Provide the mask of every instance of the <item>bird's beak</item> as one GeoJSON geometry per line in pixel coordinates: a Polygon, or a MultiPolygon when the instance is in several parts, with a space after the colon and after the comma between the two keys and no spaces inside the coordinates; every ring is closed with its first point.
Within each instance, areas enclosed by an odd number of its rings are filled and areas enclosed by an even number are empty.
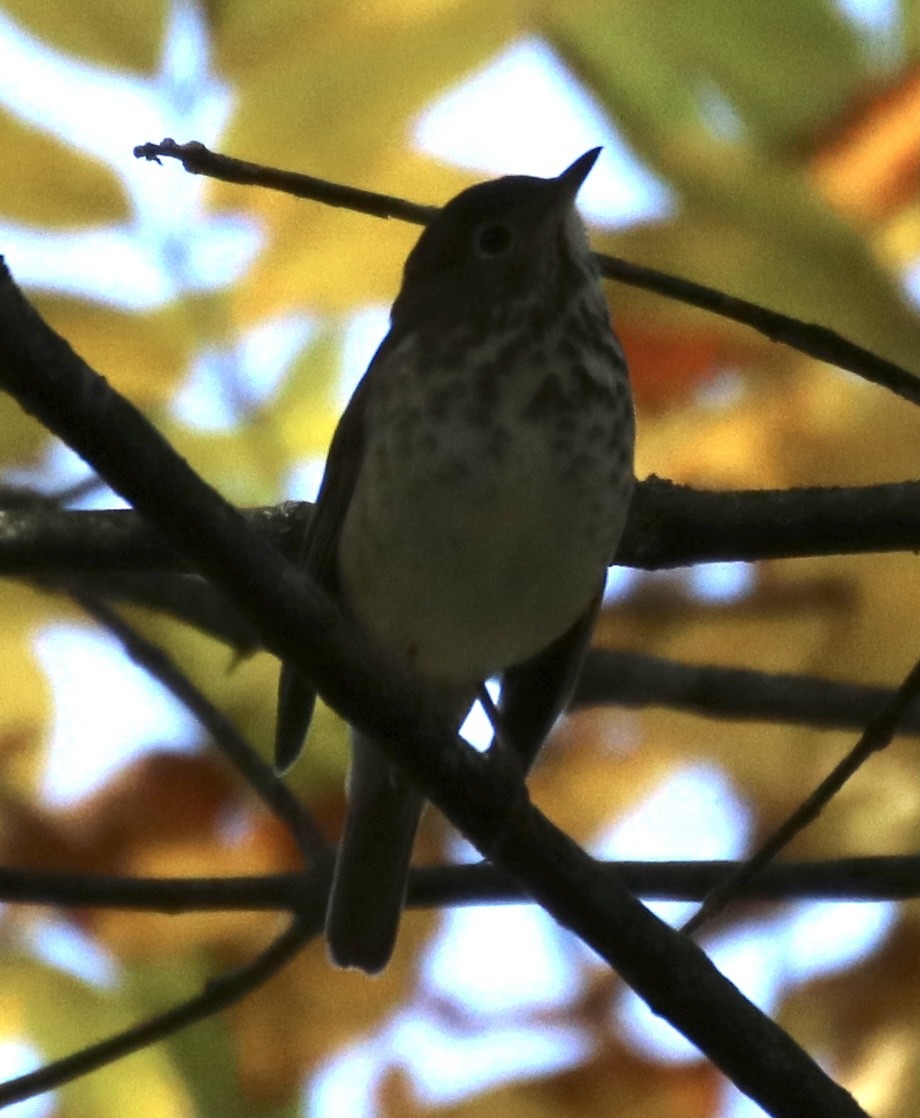
{"type": "Polygon", "coordinates": [[[594,165],[601,151],[601,147],[596,147],[586,152],[577,159],[554,180],[557,188],[555,193],[560,205],[565,204],[572,204],[578,192],[594,165]]]}

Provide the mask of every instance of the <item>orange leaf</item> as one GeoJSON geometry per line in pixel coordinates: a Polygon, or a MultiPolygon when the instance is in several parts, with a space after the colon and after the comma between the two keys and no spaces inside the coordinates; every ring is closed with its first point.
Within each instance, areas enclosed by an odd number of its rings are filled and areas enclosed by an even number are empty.
{"type": "Polygon", "coordinates": [[[920,184],[920,69],[916,67],[901,76],[898,83],[883,90],[863,103],[852,107],[846,120],[839,122],[835,135],[817,151],[811,170],[819,187],[837,209],[852,216],[875,222],[896,211],[910,198],[915,196],[920,184]]]}

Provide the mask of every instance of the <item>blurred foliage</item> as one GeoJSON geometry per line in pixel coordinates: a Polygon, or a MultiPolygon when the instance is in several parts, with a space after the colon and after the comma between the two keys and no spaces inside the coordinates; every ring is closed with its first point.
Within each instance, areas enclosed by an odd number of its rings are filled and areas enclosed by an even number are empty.
{"type": "MultiPolygon", "coordinates": [[[[920,10],[909,0],[894,4],[896,28],[878,35],[847,21],[832,0],[696,0],[570,0],[566,4],[451,0],[204,0],[215,66],[234,94],[233,111],[218,147],[232,154],[436,203],[473,179],[411,149],[411,126],[422,108],[523,36],[542,36],[676,199],[672,217],[594,237],[597,247],[677,273],[832,328],[909,367],[920,368],[920,321],[901,284],[920,255],[920,10]]],[[[87,360],[148,412],[200,471],[240,505],[278,501],[295,464],[323,453],[342,403],[337,388],[344,317],[355,308],[392,299],[415,230],[271,194],[211,182],[205,189],[209,215],[249,214],[265,238],[257,258],[237,281],[135,313],[72,295],[39,294],[39,307],[87,360]],[[185,424],[170,405],[203,346],[233,348],[243,330],[288,311],[307,311],[319,323],[272,398],[244,409],[236,426],[208,433],[185,424]]],[[[609,288],[617,325],[631,360],[640,420],[639,470],[709,487],[859,484],[915,477],[920,416],[903,401],[716,318],[624,287],[609,288]]],[[[155,749],[74,808],[51,812],[37,796],[52,702],[30,644],[37,627],[71,613],[60,598],[0,584],[0,748],[4,863],[79,871],[169,875],[268,873],[295,865],[291,841],[210,754],[182,758],[155,749]]],[[[59,1114],[296,1114],[302,1085],[322,1060],[387,1020],[400,1004],[424,1004],[417,963],[440,924],[435,914],[408,914],[395,961],[379,982],[332,971],[319,943],[236,1010],[61,1091],[59,1114]]],[[[602,623],[597,641],[686,659],[895,684],[917,656],[918,567],[913,555],[766,563],[749,595],[726,604],[701,603],[681,576],[646,576],[602,623]]],[[[590,841],[686,763],[715,762],[743,797],[761,834],[793,808],[851,741],[847,735],[595,709],[565,722],[532,784],[539,804],[580,840],[590,841]]],[[[120,981],[101,990],[39,960],[27,948],[38,913],[6,908],[0,1023],[3,1037],[28,1036],[43,1059],[60,1055],[169,1003],[257,951],[278,927],[268,914],[152,915],[83,911],[61,915],[118,960],[120,981]]],[[[622,989],[564,941],[578,979],[560,1009],[506,1013],[500,1024],[569,1024],[585,1039],[583,1060],[563,1072],[514,1081],[452,1103],[450,1115],[716,1115],[724,1095],[720,1077],[703,1062],[669,1066],[637,1054],[610,1025],[622,989]]],[[[787,989],[781,1020],[882,1118],[920,1113],[916,906],[908,906],[888,942],[854,969],[787,989]]],[[[0,218],[58,230],[131,221],[130,204],[113,169],[0,109],[0,139],[6,151],[0,218]]],[[[903,741],[873,760],[794,849],[803,857],[915,850],[920,832],[920,793],[912,741],[903,741]]],[[[74,62],[146,76],[157,72],[167,20],[167,4],[1,0],[0,9],[74,62]]],[[[165,619],[132,611],[132,619],[163,644],[263,750],[271,737],[275,664],[264,654],[237,665],[230,651],[165,619]]],[[[290,779],[331,834],[342,819],[343,728],[321,710],[308,756],[290,779]]],[[[7,400],[0,400],[0,466],[35,466],[49,440],[7,400]]],[[[381,1114],[427,1114],[410,1079],[396,1064],[378,1085],[381,1114]]],[[[418,842],[421,860],[443,857],[450,836],[430,814],[418,842]]],[[[442,1004],[437,1010],[456,1025],[464,1009],[442,1004]]],[[[191,180],[164,178],[164,190],[192,189],[191,180]]],[[[233,358],[225,363],[228,394],[235,392],[233,358]]]]}

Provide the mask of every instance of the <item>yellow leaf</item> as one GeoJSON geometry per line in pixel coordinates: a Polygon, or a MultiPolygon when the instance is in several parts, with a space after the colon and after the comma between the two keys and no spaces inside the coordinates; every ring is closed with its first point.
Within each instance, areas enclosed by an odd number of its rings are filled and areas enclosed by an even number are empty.
{"type": "Polygon", "coordinates": [[[51,696],[48,682],[32,648],[35,629],[42,620],[51,616],[55,603],[51,597],[10,581],[0,581],[0,715],[0,751],[3,767],[3,779],[8,789],[16,785],[21,791],[32,790],[36,776],[37,747],[46,731],[51,711],[51,696]]]}
{"type": "Polygon", "coordinates": [[[148,312],[132,312],[101,303],[58,295],[35,296],[35,304],[52,327],[65,337],[78,354],[117,389],[140,407],[163,405],[171,398],[180,378],[184,376],[197,340],[193,320],[187,304],[178,303],[148,312]]]}
{"type": "Polygon", "coordinates": [[[294,153],[306,152],[319,174],[353,174],[357,161],[366,162],[387,146],[403,143],[406,120],[440,89],[456,80],[505,44],[520,24],[514,5],[485,0],[415,0],[410,6],[379,0],[371,4],[360,2],[305,4],[284,0],[256,7],[239,0],[222,5],[214,23],[218,62],[222,71],[239,83],[240,100],[226,140],[229,149],[263,162],[289,161],[294,153]]]}
{"type": "Polygon", "coordinates": [[[34,465],[38,462],[41,452],[49,443],[50,437],[45,429],[34,419],[25,413],[16,401],[6,394],[0,394],[0,431],[4,432],[0,444],[0,467],[34,465]]]}
{"type": "Polygon", "coordinates": [[[41,4],[30,0],[4,0],[4,8],[31,33],[54,47],[83,59],[119,68],[151,73],[159,61],[167,8],[166,0],[91,0],[75,4],[70,0],[42,0],[41,4]]]}
{"type": "Polygon", "coordinates": [[[123,221],[130,211],[123,187],[114,172],[78,149],[19,120],[0,107],[0,150],[9,153],[4,162],[0,209],[5,219],[40,226],[61,227],[123,221]]]}

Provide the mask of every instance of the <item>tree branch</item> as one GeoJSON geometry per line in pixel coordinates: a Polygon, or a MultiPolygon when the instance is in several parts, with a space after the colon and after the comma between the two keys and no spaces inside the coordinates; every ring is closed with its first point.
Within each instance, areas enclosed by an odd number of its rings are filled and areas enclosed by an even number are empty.
{"type": "MultiPolygon", "coordinates": [[[[625,532],[615,560],[618,565],[655,571],[715,561],[744,561],[919,550],[920,546],[920,482],[914,481],[855,487],[717,492],[697,490],[653,477],[637,483],[625,532]]],[[[131,510],[76,511],[18,506],[0,510],[0,576],[37,578],[59,574],[188,570],[188,564],[131,510]]],[[[292,558],[312,508],[308,503],[287,502],[282,505],[243,511],[242,515],[254,530],[292,558]]]]}
{"type": "MultiPolygon", "coordinates": [[[[914,374],[849,341],[826,327],[801,321],[709,287],[605,254],[594,254],[603,276],[654,292],[749,326],[773,341],[781,342],[809,355],[852,372],[915,403],[920,403],[920,380],[914,374]]],[[[383,218],[396,218],[416,224],[427,224],[439,208],[414,204],[403,199],[367,191],[292,172],[270,168],[215,153],[196,140],[182,145],[169,138],[157,143],[145,143],[134,148],[135,157],[160,162],[160,157],[178,159],[187,171],[235,183],[278,190],[294,196],[383,218]]]]}
{"type": "MultiPolygon", "coordinates": [[[[22,868],[0,867],[0,901],[12,904],[109,909],[172,914],[209,911],[264,911],[306,914],[325,903],[325,888],[318,876],[299,872],[237,877],[143,878],[22,868]]],[[[772,863],[742,885],[738,895],[743,901],[778,902],[809,900],[880,902],[920,898],[920,855],[858,857],[823,861],[795,861],[772,863]]],[[[493,904],[528,904],[533,902],[512,877],[489,863],[414,867],[410,874],[407,907],[423,908],[493,904]]],[[[745,864],[732,861],[633,861],[598,864],[597,873],[621,880],[633,893],[648,900],[702,901],[705,895],[745,864]]]]}
{"type": "Polygon", "coordinates": [[[251,655],[261,648],[254,630],[225,597],[201,576],[190,572],[152,571],[131,573],[50,576],[29,580],[36,586],[46,590],[89,595],[110,604],[136,606],[172,617],[226,644],[240,657],[251,655]]]}
{"type": "Polygon", "coordinates": [[[718,885],[705,899],[700,909],[685,925],[683,930],[690,935],[722,912],[745,884],[754,878],[767,865],[809,824],[814,821],[832,799],[872,754],[886,748],[893,739],[909,709],[915,705],[920,689],[920,661],[918,661],[883,707],[868,724],[856,744],[800,805],[728,879],[718,885]]]}
{"type": "Polygon", "coordinates": [[[242,736],[232,722],[207,699],[166,653],[144,637],[102,601],[75,591],[72,596],[90,616],[119,640],[130,658],[175,697],[198,721],[209,734],[213,742],[268,808],[287,829],[302,855],[305,865],[315,867],[321,880],[325,874],[331,880],[333,860],[331,847],[300,800],[242,736]]]}
{"type": "MultiPolygon", "coordinates": [[[[684,663],[633,651],[594,649],[588,655],[569,708],[610,704],[636,708],[661,707],[707,718],[788,723],[828,730],[861,730],[895,695],[893,688],[832,681],[812,676],[789,673],[771,673],[736,667],[684,663]]],[[[916,703],[907,712],[900,728],[903,733],[920,734],[920,707],[916,703]]]]}

